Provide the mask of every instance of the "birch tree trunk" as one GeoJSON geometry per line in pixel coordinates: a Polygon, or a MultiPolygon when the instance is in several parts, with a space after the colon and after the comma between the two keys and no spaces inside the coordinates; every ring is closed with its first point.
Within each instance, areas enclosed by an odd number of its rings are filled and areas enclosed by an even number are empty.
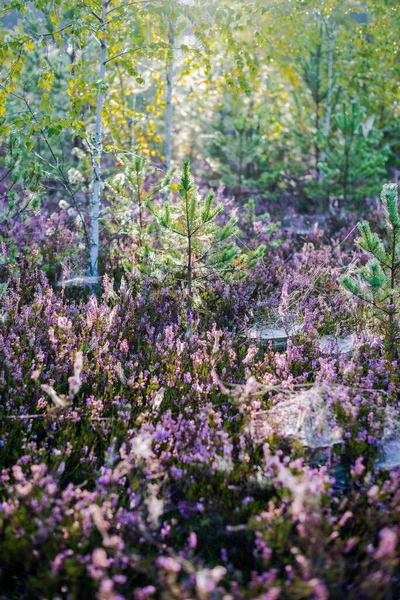
{"type": "MultiPolygon", "coordinates": [[[[326,143],[328,140],[329,136],[331,115],[333,86],[333,64],[334,42],[334,24],[332,19],[331,21],[329,35],[329,43],[328,66],[328,80],[327,99],[325,120],[323,133],[326,143]]],[[[323,181],[323,169],[320,167],[318,181],[319,185],[322,185],[323,181]]],[[[320,159],[320,165],[322,166],[326,159],[326,155],[325,151],[322,151],[320,159]]]]}
{"type": "Polygon", "coordinates": [[[174,61],[173,48],[175,36],[174,35],[174,26],[170,21],[169,30],[169,52],[167,64],[167,87],[166,110],[166,140],[165,145],[166,167],[167,171],[171,168],[172,162],[172,138],[173,116],[172,94],[173,90],[173,75],[174,61]]]}
{"type": "Polygon", "coordinates": [[[99,237],[99,222],[101,199],[101,166],[102,144],[102,113],[105,97],[106,59],[107,50],[106,35],[106,20],[107,16],[106,12],[108,0],[102,0],[100,52],[100,66],[97,101],[95,133],[93,153],[93,188],[91,204],[91,229],[90,262],[90,275],[94,277],[98,277],[99,237]]]}

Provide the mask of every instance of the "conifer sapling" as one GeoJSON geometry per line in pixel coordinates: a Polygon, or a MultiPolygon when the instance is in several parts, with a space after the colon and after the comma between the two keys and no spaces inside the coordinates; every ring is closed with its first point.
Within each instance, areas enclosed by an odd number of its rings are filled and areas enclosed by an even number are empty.
{"type": "Polygon", "coordinates": [[[172,169],[152,185],[146,185],[147,180],[154,173],[154,169],[148,163],[148,159],[140,150],[137,145],[131,153],[120,153],[116,156],[117,162],[121,167],[121,172],[106,182],[108,187],[113,192],[114,200],[110,208],[110,212],[114,223],[115,232],[126,234],[136,239],[137,244],[140,249],[145,243],[146,239],[146,230],[145,207],[146,201],[150,200],[167,189],[171,182],[174,173],[172,169]]]}
{"type": "Polygon", "coordinates": [[[381,179],[385,172],[385,166],[388,156],[388,146],[380,144],[382,135],[374,126],[374,120],[373,116],[366,118],[361,108],[354,101],[348,109],[343,103],[341,110],[333,118],[337,133],[336,137],[332,137],[329,142],[322,138],[321,142],[327,159],[321,167],[326,177],[326,189],[336,197],[341,197],[344,207],[350,201],[360,202],[364,199],[365,195],[374,196],[379,190],[381,179]]]}
{"type": "Polygon", "coordinates": [[[397,184],[385,184],[381,196],[385,217],[386,238],[385,242],[375,233],[371,231],[369,223],[365,221],[359,224],[359,230],[362,236],[355,242],[370,258],[366,265],[358,269],[356,273],[344,276],[341,280],[342,285],[355,296],[372,307],[376,318],[383,325],[385,346],[391,359],[395,360],[398,356],[399,326],[399,295],[400,289],[399,282],[400,260],[400,222],[398,205],[397,184]]]}
{"type": "Polygon", "coordinates": [[[190,171],[190,160],[184,160],[179,184],[175,186],[179,195],[178,203],[171,205],[166,201],[160,211],[151,201],[147,201],[147,206],[166,233],[160,253],[160,259],[167,268],[174,271],[175,277],[185,281],[187,312],[190,312],[194,297],[194,286],[198,286],[212,276],[235,272],[245,265],[252,268],[263,255],[265,247],[260,245],[255,252],[244,255],[232,239],[237,234],[236,219],[231,217],[223,228],[217,224],[216,217],[222,210],[222,204],[214,205],[214,192],[209,192],[202,200],[190,171]]]}

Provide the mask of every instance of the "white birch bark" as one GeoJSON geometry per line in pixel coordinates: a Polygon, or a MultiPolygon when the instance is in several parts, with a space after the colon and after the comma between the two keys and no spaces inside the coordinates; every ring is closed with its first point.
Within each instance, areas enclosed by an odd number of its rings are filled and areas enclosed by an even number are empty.
{"type": "Polygon", "coordinates": [[[99,238],[99,221],[101,201],[101,181],[102,129],[102,114],[105,98],[105,92],[104,87],[106,75],[106,55],[107,51],[106,36],[106,20],[107,16],[106,11],[108,0],[102,0],[101,26],[100,55],[99,89],[97,99],[96,116],[95,133],[93,153],[93,186],[91,206],[91,228],[90,261],[90,275],[94,277],[98,277],[99,238]]]}

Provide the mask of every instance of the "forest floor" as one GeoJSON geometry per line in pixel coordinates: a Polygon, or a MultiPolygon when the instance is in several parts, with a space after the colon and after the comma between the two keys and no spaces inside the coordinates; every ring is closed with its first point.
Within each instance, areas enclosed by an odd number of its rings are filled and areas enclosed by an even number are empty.
{"type": "Polygon", "coordinates": [[[0,599],[213,599],[392,599],[400,597],[399,549],[400,531],[399,409],[400,373],[398,362],[386,354],[382,337],[364,305],[345,292],[338,278],[365,259],[354,243],[359,216],[368,217],[372,231],[383,232],[383,211],[375,202],[357,211],[326,212],[326,216],[298,213],[284,197],[280,205],[257,200],[256,214],[270,212],[272,218],[247,220],[239,209],[242,246],[266,245],[266,255],[245,280],[229,281],[213,277],[199,291],[189,332],[180,286],[142,276],[124,267],[130,241],[111,242],[103,249],[101,283],[96,291],[58,283],[69,276],[80,243],[72,220],[65,211],[17,220],[7,231],[1,254],[0,331],[0,599]]]}

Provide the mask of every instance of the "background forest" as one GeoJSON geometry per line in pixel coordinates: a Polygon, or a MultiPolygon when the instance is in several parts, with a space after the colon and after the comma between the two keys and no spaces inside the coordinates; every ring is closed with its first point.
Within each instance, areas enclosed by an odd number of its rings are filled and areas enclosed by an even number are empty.
{"type": "Polygon", "coordinates": [[[393,600],[400,597],[400,223],[397,187],[400,174],[400,55],[399,51],[400,5],[396,0],[136,0],[4,0],[0,5],[0,600],[156,600],[329,600],[393,600]]]}

